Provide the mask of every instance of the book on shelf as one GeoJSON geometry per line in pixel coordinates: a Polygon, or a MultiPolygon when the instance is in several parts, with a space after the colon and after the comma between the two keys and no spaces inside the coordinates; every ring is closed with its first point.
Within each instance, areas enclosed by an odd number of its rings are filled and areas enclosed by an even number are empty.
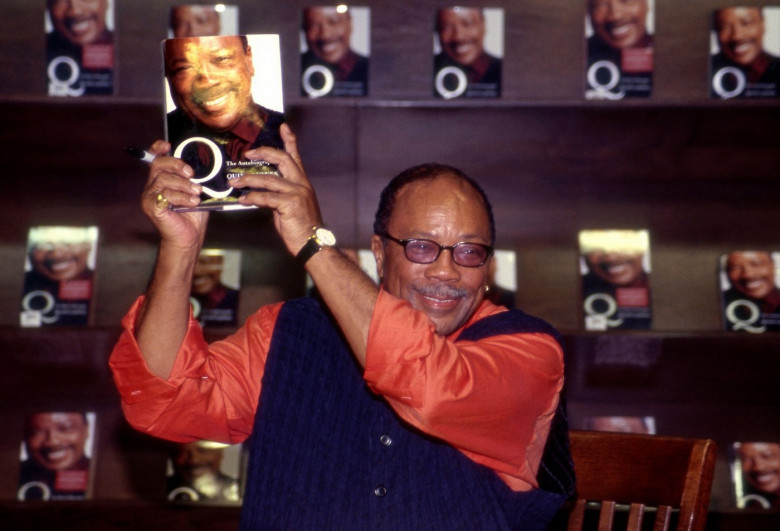
{"type": "Polygon", "coordinates": [[[259,35],[228,35],[164,39],[162,46],[165,75],[166,103],[166,138],[172,145],[172,154],[188,163],[196,171],[191,181],[202,186],[201,203],[195,207],[177,206],[172,209],[181,211],[204,210],[238,210],[255,207],[241,205],[237,199],[247,192],[232,187],[229,181],[247,174],[277,174],[276,167],[268,162],[246,158],[246,152],[262,145],[283,149],[279,128],[284,121],[279,36],[272,34],[259,35]]]}
{"type": "Polygon", "coordinates": [[[233,326],[237,324],[241,269],[241,252],[237,250],[217,249],[201,249],[194,269],[190,300],[193,311],[193,315],[204,327],[211,326],[233,326]]]}
{"type": "Polygon", "coordinates": [[[736,250],[720,255],[718,264],[723,328],[727,330],[757,333],[780,331],[780,253],[761,250],[736,250]]]}
{"type": "Polygon", "coordinates": [[[507,307],[511,309],[516,306],[517,281],[517,271],[516,254],[514,250],[496,249],[490,263],[488,283],[488,289],[486,298],[495,304],[507,307]]]}
{"type": "Polygon", "coordinates": [[[433,95],[446,100],[458,98],[497,98],[501,97],[504,48],[504,11],[500,8],[486,8],[453,6],[438,9],[435,14],[433,42],[433,95]]]}
{"type": "Polygon", "coordinates": [[[20,455],[20,471],[17,494],[18,500],[80,500],[92,498],[95,462],[96,418],[95,412],[63,411],[30,412],[25,416],[20,455]]]}
{"type": "Polygon", "coordinates": [[[731,483],[737,508],[742,509],[780,509],[780,442],[754,441],[739,441],[732,443],[729,449],[729,456],[731,472],[731,483]]]}
{"type": "Polygon", "coordinates": [[[753,98],[777,98],[780,94],[780,7],[738,6],[719,7],[713,11],[711,24],[709,73],[710,95],[714,99],[753,98]]]}
{"type": "Polygon", "coordinates": [[[38,226],[29,228],[24,271],[24,281],[19,324],[23,327],[36,327],[58,325],[86,325],[90,323],[98,242],[98,228],[94,226],[81,227],[59,226],[38,226]]]}
{"type": "Polygon", "coordinates": [[[167,463],[166,482],[166,497],[170,502],[222,505],[240,505],[243,497],[247,456],[242,444],[229,445],[210,441],[197,441],[189,443],[172,443],[167,463]]]}
{"type": "Polygon", "coordinates": [[[648,230],[581,230],[579,234],[580,268],[582,292],[581,296],[586,330],[602,331],[610,329],[647,329],[651,327],[652,317],[649,276],[651,271],[649,234],[648,230]]]}
{"type": "Polygon", "coordinates": [[[74,14],[71,7],[71,2],[57,1],[48,1],[44,17],[47,91],[49,96],[80,97],[86,95],[109,95],[114,93],[114,73],[115,57],[114,34],[114,13],[112,0],[80,2],[78,13],[74,14]]]}
{"type": "Polygon", "coordinates": [[[587,430],[628,433],[651,434],[656,434],[655,418],[652,416],[625,416],[614,415],[610,416],[589,416],[584,418],[582,422],[582,429],[587,430]]]}
{"type": "Polygon", "coordinates": [[[239,35],[239,6],[222,4],[178,4],[171,7],[169,13],[168,38],[226,35],[239,35]]]}
{"type": "Polygon", "coordinates": [[[585,94],[586,99],[597,100],[620,100],[626,98],[650,98],[653,90],[654,58],[654,0],[641,0],[629,2],[622,2],[620,16],[615,16],[613,2],[606,0],[585,0],[586,89],[585,94]]]}
{"type": "Polygon", "coordinates": [[[334,97],[362,97],[368,95],[369,85],[370,43],[370,8],[341,5],[327,6],[305,6],[302,11],[300,38],[300,73],[301,95],[309,98],[334,97]]]}

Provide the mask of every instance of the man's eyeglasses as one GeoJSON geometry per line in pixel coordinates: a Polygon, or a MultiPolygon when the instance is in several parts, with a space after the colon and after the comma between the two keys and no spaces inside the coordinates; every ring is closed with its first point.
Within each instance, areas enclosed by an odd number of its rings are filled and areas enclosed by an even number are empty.
{"type": "Polygon", "coordinates": [[[451,252],[455,264],[465,267],[478,267],[483,265],[493,253],[493,249],[490,245],[468,242],[461,242],[451,246],[445,246],[431,240],[423,239],[398,239],[386,234],[378,235],[394,242],[403,247],[406,258],[412,262],[422,264],[428,264],[436,262],[442,251],[447,250],[451,252]]]}

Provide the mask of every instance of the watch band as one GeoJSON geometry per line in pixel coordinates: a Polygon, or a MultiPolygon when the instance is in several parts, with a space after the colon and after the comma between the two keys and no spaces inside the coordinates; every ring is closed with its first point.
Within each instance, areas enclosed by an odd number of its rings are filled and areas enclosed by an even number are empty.
{"type": "Polygon", "coordinates": [[[324,247],[330,247],[334,246],[336,242],[333,233],[327,229],[316,226],[312,228],[312,234],[310,237],[296,255],[296,259],[301,266],[304,266],[312,256],[313,256],[324,247]]]}

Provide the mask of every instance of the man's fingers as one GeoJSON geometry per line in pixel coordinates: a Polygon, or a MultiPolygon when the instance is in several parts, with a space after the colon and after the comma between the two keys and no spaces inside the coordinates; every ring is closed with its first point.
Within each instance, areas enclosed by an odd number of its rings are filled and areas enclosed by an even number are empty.
{"type": "Polygon", "coordinates": [[[289,126],[284,122],[280,127],[280,132],[284,145],[285,150],[292,158],[302,171],[303,168],[302,161],[298,149],[297,142],[297,138],[294,134],[289,126]]]}

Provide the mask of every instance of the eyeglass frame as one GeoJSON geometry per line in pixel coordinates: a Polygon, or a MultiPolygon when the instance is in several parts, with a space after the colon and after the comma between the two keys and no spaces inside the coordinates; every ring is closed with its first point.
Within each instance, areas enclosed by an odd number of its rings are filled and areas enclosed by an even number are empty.
{"type": "Polygon", "coordinates": [[[441,255],[444,250],[449,250],[451,254],[453,262],[457,265],[461,267],[475,268],[483,266],[494,255],[494,247],[490,245],[474,242],[462,241],[450,246],[439,244],[438,242],[424,238],[417,238],[399,239],[392,236],[387,233],[378,233],[377,235],[401,245],[403,249],[405,258],[411,262],[424,265],[435,263],[441,255]],[[486,252],[486,256],[480,264],[474,265],[466,265],[458,263],[454,250],[457,246],[466,245],[474,245],[483,248],[486,252]],[[437,246],[439,250],[434,259],[428,262],[419,262],[410,258],[407,253],[407,245],[413,242],[420,242],[420,241],[432,243],[437,246]]]}

